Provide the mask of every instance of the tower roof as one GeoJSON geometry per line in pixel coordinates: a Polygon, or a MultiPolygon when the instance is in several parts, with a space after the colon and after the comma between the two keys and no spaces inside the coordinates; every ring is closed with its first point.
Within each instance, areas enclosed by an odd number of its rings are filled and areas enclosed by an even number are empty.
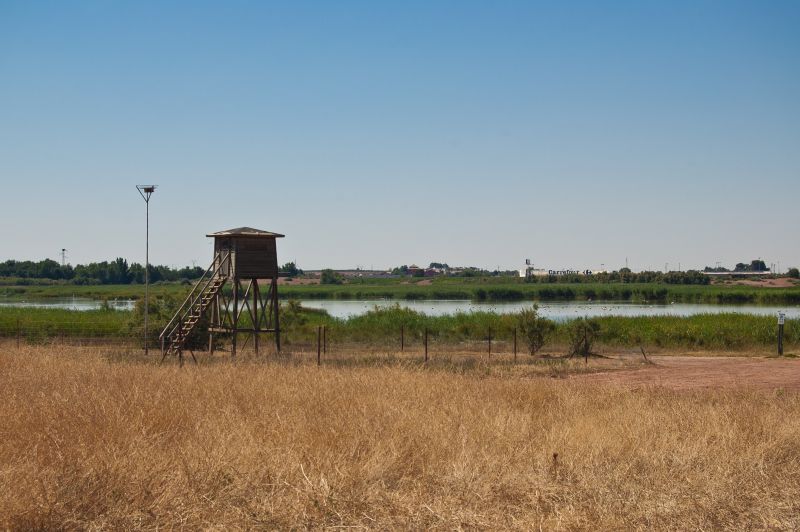
{"type": "Polygon", "coordinates": [[[249,237],[278,238],[283,238],[285,235],[267,231],[246,227],[241,227],[232,229],[225,230],[205,235],[208,237],[249,237]]]}

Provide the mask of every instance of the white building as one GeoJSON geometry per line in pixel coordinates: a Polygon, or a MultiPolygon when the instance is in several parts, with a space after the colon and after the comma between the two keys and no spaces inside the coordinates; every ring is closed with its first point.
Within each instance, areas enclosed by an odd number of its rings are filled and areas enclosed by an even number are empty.
{"type": "Polygon", "coordinates": [[[522,278],[527,278],[533,276],[544,276],[548,275],[548,271],[543,269],[536,269],[531,266],[527,266],[519,270],[519,276],[522,278]]]}

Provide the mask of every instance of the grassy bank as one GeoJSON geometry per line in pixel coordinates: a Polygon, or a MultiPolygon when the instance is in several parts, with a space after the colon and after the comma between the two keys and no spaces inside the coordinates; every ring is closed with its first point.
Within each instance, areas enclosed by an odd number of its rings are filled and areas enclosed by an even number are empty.
{"type": "Polygon", "coordinates": [[[310,285],[281,287],[280,293],[282,298],[306,299],[372,299],[379,298],[404,300],[466,299],[480,301],[567,301],[579,300],[651,302],[676,302],[722,304],[800,304],[800,287],[768,289],[744,286],[694,285],[670,285],[650,283],[634,284],[617,283],[613,284],[588,283],[572,284],[561,283],[545,284],[530,284],[522,282],[498,281],[491,278],[470,282],[433,282],[427,285],[413,284],[404,285],[396,284],[310,285]]]}
{"type": "MultiPolygon", "coordinates": [[[[331,341],[390,346],[398,345],[402,328],[407,345],[421,342],[425,329],[429,332],[430,341],[440,344],[457,345],[464,342],[486,341],[490,335],[497,342],[510,342],[517,326],[516,315],[505,315],[486,312],[463,313],[443,316],[428,316],[408,309],[396,308],[377,310],[347,319],[335,319],[323,312],[298,308],[294,305],[283,304],[282,327],[285,344],[314,342],[318,326],[326,326],[331,341]]],[[[735,314],[708,314],[688,317],[661,316],[641,317],[606,317],[598,319],[602,332],[600,343],[607,347],[628,347],[744,350],[751,348],[771,349],[775,345],[776,323],[775,317],[735,314]]],[[[141,333],[141,321],[131,312],[103,310],[85,312],[51,309],[22,309],[0,308],[0,336],[12,337],[17,334],[18,323],[23,338],[33,341],[56,337],[90,338],[95,337],[138,337],[141,333]]],[[[787,319],[785,330],[785,343],[788,350],[800,348],[800,321],[787,319]]],[[[160,311],[159,304],[154,304],[151,316],[151,337],[155,338],[172,314],[160,311]]],[[[568,337],[568,323],[559,323],[550,339],[550,345],[565,345],[568,337]]]]}
{"type": "MultiPolygon", "coordinates": [[[[522,279],[487,277],[486,278],[436,279],[424,284],[396,279],[364,279],[340,285],[281,285],[279,292],[282,299],[384,299],[411,300],[462,299],[480,301],[569,301],[578,300],[652,302],[675,302],[725,304],[800,304],[800,287],[784,288],[764,288],[736,285],[675,285],[652,283],[525,283],[522,279]]],[[[106,285],[90,286],[55,285],[51,286],[0,286],[0,297],[18,298],[84,297],[98,299],[138,299],[143,296],[144,287],[140,285],[106,285]]],[[[184,297],[192,289],[190,285],[175,283],[154,284],[151,289],[154,296],[184,297]]]]}
{"type": "MultiPolygon", "coordinates": [[[[0,286],[0,297],[11,299],[40,299],[63,298],[84,298],[101,300],[108,299],[142,299],[144,295],[145,285],[86,285],[54,284],[53,285],[7,286],[0,286]]],[[[180,283],[158,283],[150,285],[149,290],[152,297],[161,297],[170,296],[175,297],[186,296],[192,288],[192,284],[180,283]]]]}
{"type": "MultiPolygon", "coordinates": [[[[442,343],[455,343],[487,340],[490,335],[495,341],[511,342],[517,325],[517,315],[504,315],[486,312],[465,313],[442,316],[429,316],[405,309],[396,308],[373,311],[361,316],[338,320],[319,313],[308,314],[305,323],[293,325],[287,332],[290,339],[309,341],[314,338],[317,325],[328,325],[331,337],[337,340],[379,344],[399,342],[401,326],[407,342],[420,342],[426,329],[431,340],[442,343]]],[[[603,317],[597,319],[601,327],[601,345],[609,347],[654,347],[700,349],[726,349],[771,348],[775,343],[777,329],[775,317],[737,314],[705,314],[686,317],[665,316],[631,317],[603,317]]],[[[800,321],[787,319],[784,340],[787,349],[797,349],[800,345],[800,321]]],[[[550,339],[550,344],[565,345],[569,336],[569,322],[556,324],[556,329],[550,339]]]]}
{"type": "Polygon", "coordinates": [[[0,337],[15,337],[18,331],[24,339],[32,341],[56,337],[79,338],[101,338],[106,337],[121,338],[132,335],[141,329],[134,321],[132,312],[108,310],[76,311],[60,309],[26,308],[16,308],[2,307],[0,311],[0,337]]]}
{"type": "Polygon", "coordinates": [[[800,512],[800,399],[797,394],[747,390],[678,392],[652,387],[632,389],[559,380],[487,377],[479,372],[460,374],[409,367],[343,368],[246,363],[183,368],[108,360],[86,349],[27,348],[19,353],[0,352],[0,416],[3,420],[0,459],[0,529],[312,529],[350,527],[384,529],[474,528],[491,529],[796,529],[800,512]]]}

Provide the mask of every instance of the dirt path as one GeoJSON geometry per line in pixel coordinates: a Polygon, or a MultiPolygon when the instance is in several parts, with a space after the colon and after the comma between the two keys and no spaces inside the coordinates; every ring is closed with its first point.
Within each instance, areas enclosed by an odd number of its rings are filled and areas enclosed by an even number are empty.
{"type": "Polygon", "coordinates": [[[735,357],[694,357],[654,356],[650,359],[656,364],[642,369],[614,371],[571,377],[592,382],[613,383],[636,386],[649,385],[658,385],[676,389],[717,388],[727,388],[743,386],[770,389],[780,388],[800,390],[800,359],[755,358],[735,357]]]}

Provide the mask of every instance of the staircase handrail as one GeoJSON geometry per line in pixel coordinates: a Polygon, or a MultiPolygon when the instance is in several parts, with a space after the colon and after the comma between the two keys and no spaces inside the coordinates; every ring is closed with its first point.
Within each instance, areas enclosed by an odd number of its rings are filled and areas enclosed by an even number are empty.
{"type": "Polygon", "coordinates": [[[215,275],[208,276],[211,274],[215,274],[222,269],[223,265],[230,260],[230,251],[224,255],[222,259],[217,263],[217,256],[212,263],[197,282],[192,290],[180,306],[178,310],[159,336],[160,341],[169,336],[175,331],[175,328],[180,326],[188,312],[190,312],[197,300],[202,297],[205,290],[214,279],[215,275]],[[195,295],[195,293],[205,279],[205,283],[202,289],[195,295]]]}

